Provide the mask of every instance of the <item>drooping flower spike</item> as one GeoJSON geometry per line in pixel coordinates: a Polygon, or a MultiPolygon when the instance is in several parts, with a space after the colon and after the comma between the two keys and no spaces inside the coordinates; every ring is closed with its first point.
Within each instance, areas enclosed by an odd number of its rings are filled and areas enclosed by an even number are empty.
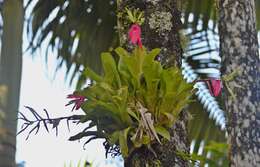
{"type": "Polygon", "coordinates": [[[200,79],[195,81],[198,82],[204,82],[207,86],[211,95],[215,97],[219,96],[223,87],[222,81],[220,79],[210,78],[208,79],[200,79]]]}
{"type": "Polygon", "coordinates": [[[133,24],[129,30],[128,34],[129,36],[130,42],[135,45],[137,44],[140,48],[142,48],[141,35],[141,27],[137,24],[133,24]]]}
{"type": "Polygon", "coordinates": [[[211,94],[212,95],[215,97],[217,97],[221,92],[222,86],[223,88],[222,83],[220,79],[216,79],[212,78],[210,79],[205,81],[207,84],[211,94]]]}
{"type": "Polygon", "coordinates": [[[76,110],[80,109],[81,105],[84,103],[85,99],[85,97],[80,95],[71,94],[67,96],[68,99],[72,99],[73,100],[69,101],[69,103],[64,106],[67,106],[73,104],[74,104],[73,109],[72,107],[72,112],[75,108],[76,110]]]}

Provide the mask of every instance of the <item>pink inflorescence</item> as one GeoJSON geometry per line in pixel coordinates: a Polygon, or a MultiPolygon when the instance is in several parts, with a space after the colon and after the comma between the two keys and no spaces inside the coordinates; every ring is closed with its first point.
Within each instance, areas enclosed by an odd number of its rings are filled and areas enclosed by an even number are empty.
{"type": "Polygon", "coordinates": [[[85,97],[80,95],[71,94],[66,97],[69,99],[73,99],[67,104],[65,105],[67,106],[73,104],[74,104],[73,109],[72,107],[72,112],[74,109],[78,110],[84,102],[86,98],[85,97]]]}
{"type": "Polygon", "coordinates": [[[212,78],[206,81],[206,82],[208,85],[210,91],[213,96],[217,97],[221,92],[222,87],[222,83],[220,79],[216,79],[212,78]]]}
{"type": "Polygon", "coordinates": [[[141,27],[137,24],[133,24],[129,30],[128,34],[129,36],[129,38],[132,44],[138,44],[139,47],[142,48],[141,35],[141,27]]]}

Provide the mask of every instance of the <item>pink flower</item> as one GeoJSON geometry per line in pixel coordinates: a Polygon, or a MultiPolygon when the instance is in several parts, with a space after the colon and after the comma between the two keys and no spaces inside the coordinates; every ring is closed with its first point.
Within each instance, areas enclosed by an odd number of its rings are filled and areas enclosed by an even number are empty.
{"type": "Polygon", "coordinates": [[[132,44],[138,44],[140,48],[142,48],[141,35],[141,27],[137,24],[133,24],[130,29],[128,33],[130,40],[132,44]]]}
{"type": "Polygon", "coordinates": [[[78,110],[84,102],[85,101],[85,97],[80,95],[71,94],[67,96],[68,99],[72,99],[69,103],[64,106],[66,106],[70,105],[74,103],[74,105],[72,109],[73,112],[74,109],[78,110]]]}
{"type": "Polygon", "coordinates": [[[211,95],[215,96],[216,97],[221,93],[222,85],[222,83],[220,79],[216,79],[212,78],[208,80],[206,80],[206,82],[208,85],[209,89],[211,93],[211,95]]]}

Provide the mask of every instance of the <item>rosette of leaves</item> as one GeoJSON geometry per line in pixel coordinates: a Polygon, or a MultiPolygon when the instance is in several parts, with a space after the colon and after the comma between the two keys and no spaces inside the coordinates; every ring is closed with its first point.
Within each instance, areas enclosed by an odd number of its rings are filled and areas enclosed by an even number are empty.
{"type": "Polygon", "coordinates": [[[170,134],[168,130],[178,118],[179,114],[185,106],[189,103],[192,92],[193,85],[185,82],[179,69],[175,67],[164,69],[160,62],[156,61],[156,57],[159,53],[161,49],[154,49],[148,53],[145,48],[137,48],[131,53],[120,47],[114,50],[118,57],[114,58],[112,53],[102,53],[101,56],[104,74],[101,76],[88,68],[84,70],[81,78],[89,79],[92,81],[90,85],[82,90],[76,91],[77,94],[85,96],[86,100],[81,107],[85,113],[82,122],[90,122],[89,127],[82,132],[70,138],[70,140],[75,140],[84,137],[90,137],[89,141],[98,138],[105,138],[109,145],[110,149],[119,147],[122,155],[126,157],[134,150],[142,146],[147,146],[149,149],[153,143],[161,143],[162,137],[170,141],[170,134]],[[96,131],[89,131],[90,127],[96,127],[96,131]]]}

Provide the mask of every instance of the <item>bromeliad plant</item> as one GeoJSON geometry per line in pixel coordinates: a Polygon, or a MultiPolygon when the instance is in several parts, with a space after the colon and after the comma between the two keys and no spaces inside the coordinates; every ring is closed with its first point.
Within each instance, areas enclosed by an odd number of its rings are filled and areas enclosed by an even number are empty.
{"type": "Polygon", "coordinates": [[[80,106],[85,114],[81,119],[81,123],[89,123],[88,127],[82,132],[70,138],[70,140],[77,140],[86,137],[90,137],[87,142],[97,138],[104,138],[106,141],[105,147],[108,153],[120,152],[125,157],[138,148],[142,146],[146,146],[151,149],[152,144],[161,143],[163,138],[170,140],[170,134],[168,130],[174,124],[183,108],[189,103],[192,92],[193,85],[185,82],[179,69],[175,67],[164,69],[160,62],[155,60],[161,49],[154,49],[148,53],[145,47],[136,47],[131,53],[120,47],[114,50],[118,57],[117,62],[111,53],[102,53],[101,57],[104,72],[102,76],[97,74],[89,68],[85,69],[82,75],[86,78],[92,81],[90,85],[83,89],[75,92],[73,97],[77,100],[71,101],[79,105],[78,97],[80,97],[80,106]],[[92,127],[97,127],[94,131],[92,127]]]}
{"type": "Polygon", "coordinates": [[[121,153],[123,157],[127,157],[136,149],[143,147],[152,150],[153,144],[161,144],[163,139],[170,140],[170,135],[169,130],[178,119],[179,114],[189,102],[192,94],[193,84],[186,83],[182,77],[180,69],[176,67],[164,69],[160,62],[156,61],[156,57],[159,53],[161,49],[154,49],[148,52],[142,44],[141,37],[141,29],[140,25],[143,21],[142,16],[142,12],[137,11],[131,12],[127,9],[129,19],[132,23],[129,33],[130,43],[137,46],[131,53],[120,47],[116,49],[113,53],[102,53],[101,57],[103,68],[103,76],[99,75],[87,67],[83,72],[81,77],[79,83],[85,83],[89,79],[92,84],[82,89],[80,85],[74,94],[67,97],[72,100],[67,105],[74,104],[73,110],[77,110],[81,108],[85,113],[82,115],[75,115],[68,117],[55,118],[55,119],[50,118],[47,111],[45,111],[47,118],[44,118],[31,108],[26,106],[36,119],[34,120],[29,120],[20,112],[20,118],[25,122],[22,128],[18,134],[26,130],[28,126],[34,126],[30,131],[27,138],[34,131],[38,132],[40,125],[44,125],[45,129],[49,132],[47,124],[51,124],[55,128],[57,133],[59,124],[62,120],[66,120],[69,128],[69,121],[86,124],[87,126],[83,131],[69,138],[72,141],[88,137],[86,144],[95,139],[100,138],[105,139],[104,145],[106,150],[106,154],[110,153],[113,155],[117,155],[121,153]]]}

